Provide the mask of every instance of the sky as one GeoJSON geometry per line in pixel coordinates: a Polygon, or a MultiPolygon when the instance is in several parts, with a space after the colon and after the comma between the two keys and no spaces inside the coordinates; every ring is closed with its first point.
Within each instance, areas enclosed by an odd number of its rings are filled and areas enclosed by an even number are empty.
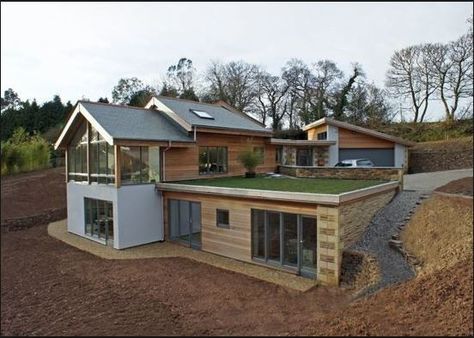
{"type": "MultiPolygon", "coordinates": [[[[306,3],[139,3],[9,3],[1,2],[1,92],[12,87],[23,100],[36,98],[39,103],[49,100],[57,93],[64,101],[85,98],[96,100],[100,97],[111,97],[111,91],[121,77],[136,77],[153,86],[157,86],[171,64],[175,64],[182,56],[191,59],[198,72],[205,70],[211,60],[242,60],[260,65],[270,72],[277,74],[289,59],[298,58],[309,64],[322,59],[334,60],[342,70],[349,72],[354,61],[361,64],[369,81],[383,87],[389,60],[394,51],[415,44],[429,42],[449,42],[467,31],[466,19],[472,15],[472,2],[422,3],[306,3]]],[[[442,111],[435,106],[429,115],[432,120],[442,117],[442,111]]]]}

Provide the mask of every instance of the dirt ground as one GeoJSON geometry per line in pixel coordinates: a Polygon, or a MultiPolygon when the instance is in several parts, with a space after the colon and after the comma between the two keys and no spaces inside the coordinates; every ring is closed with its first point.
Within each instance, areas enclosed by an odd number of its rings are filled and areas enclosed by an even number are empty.
{"type": "Polygon", "coordinates": [[[462,195],[473,196],[473,190],[474,182],[473,177],[468,177],[464,178],[452,181],[447,184],[436,189],[434,190],[436,191],[453,194],[458,194],[462,195]]]}
{"type": "Polygon", "coordinates": [[[1,177],[1,223],[3,224],[5,219],[17,218],[36,215],[47,212],[53,209],[59,209],[66,208],[65,167],[57,167],[59,168],[48,169],[27,173],[3,177],[1,177]]]}
{"type": "MultiPolygon", "coordinates": [[[[304,293],[291,290],[247,276],[182,258],[171,258],[124,260],[105,260],[74,248],[47,235],[46,225],[38,225],[28,229],[1,234],[1,335],[288,335],[306,334],[325,335],[413,335],[473,334],[473,287],[472,257],[394,287],[383,290],[374,296],[351,303],[351,291],[338,288],[317,287],[304,293]]],[[[48,209],[54,203],[39,200],[48,198],[62,204],[65,198],[39,193],[30,195],[26,199],[35,211],[48,209]],[[34,201],[34,195],[38,200],[38,210],[34,201]]],[[[21,195],[13,190],[12,194],[21,204],[21,195]]],[[[27,189],[20,179],[16,186],[20,189],[27,189]]],[[[2,183],[2,205],[4,201],[3,185],[12,183],[7,180],[2,183]]],[[[50,176],[62,175],[53,169],[50,176]]],[[[46,188],[49,182],[42,182],[46,188]]]]}

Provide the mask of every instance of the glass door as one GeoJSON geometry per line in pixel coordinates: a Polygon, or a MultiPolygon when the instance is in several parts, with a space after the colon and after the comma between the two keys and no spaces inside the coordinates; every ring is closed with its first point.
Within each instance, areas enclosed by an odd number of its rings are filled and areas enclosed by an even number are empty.
{"type": "Polygon", "coordinates": [[[312,217],[305,216],[301,216],[300,229],[300,237],[299,268],[300,274],[306,277],[314,278],[316,274],[317,251],[317,225],[316,218],[312,217]]]}
{"type": "Polygon", "coordinates": [[[183,243],[190,247],[198,249],[201,248],[201,203],[182,200],[168,200],[168,215],[170,239],[178,241],[183,243]]]}

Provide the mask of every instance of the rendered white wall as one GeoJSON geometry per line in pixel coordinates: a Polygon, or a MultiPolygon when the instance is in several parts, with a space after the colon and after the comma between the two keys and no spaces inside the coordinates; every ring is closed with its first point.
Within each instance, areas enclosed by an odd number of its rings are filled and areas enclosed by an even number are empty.
{"type": "Polygon", "coordinates": [[[328,161],[330,167],[334,166],[335,164],[339,162],[339,138],[338,127],[328,125],[327,138],[327,140],[336,141],[336,144],[334,145],[329,146],[329,157],[328,161]]]}
{"type": "Polygon", "coordinates": [[[82,183],[68,182],[67,185],[67,228],[69,232],[74,233],[78,235],[85,236],[84,197],[111,201],[113,204],[114,230],[114,234],[116,234],[118,229],[118,222],[114,221],[118,219],[117,207],[117,189],[113,186],[94,184],[86,184],[82,183]]]}
{"type": "Polygon", "coordinates": [[[113,205],[114,229],[114,248],[119,249],[140,245],[161,240],[163,240],[163,229],[162,200],[161,193],[155,193],[153,184],[145,185],[137,185],[123,186],[118,189],[113,186],[102,185],[98,184],[87,184],[67,182],[67,228],[69,232],[88,238],[91,237],[85,235],[84,200],[85,197],[110,201],[113,205]]]}
{"type": "Polygon", "coordinates": [[[403,145],[399,144],[395,144],[394,153],[394,166],[397,168],[402,168],[406,166],[405,159],[406,161],[405,155],[406,147],[403,145]]]}
{"type": "Polygon", "coordinates": [[[137,185],[123,186],[118,189],[118,197],[117,201],[118,219],[119,226],[116,238],[114,242],[114,248],[121,249],[157,241],[163,240],[163,219],[162,212],[163,210],[161,194],[156,192],[154,184],[147,184],[145,185],[137,185]]]}

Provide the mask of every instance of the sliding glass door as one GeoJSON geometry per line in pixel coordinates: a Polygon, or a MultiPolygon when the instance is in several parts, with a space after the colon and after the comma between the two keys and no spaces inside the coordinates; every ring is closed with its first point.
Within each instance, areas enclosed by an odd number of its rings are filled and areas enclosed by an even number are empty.
{"type": "Polygon", "coordinates": [[[271,211],[252,209],[252,257],[257,260],[264,262],[270,265],[275,265],[287,268],[307,277],[314,278],[316,271],[317,228],[316,223],[316,218],[309,216],[271,211]]]}
{"type": "Polygon", "coordinates": [[[172,199],[168,201],[168,219],[170,234],[170,239],[181,242],[193,248],[199,249],[201,246],[201,203],[182,200],[172,200],[172,199]]]}

